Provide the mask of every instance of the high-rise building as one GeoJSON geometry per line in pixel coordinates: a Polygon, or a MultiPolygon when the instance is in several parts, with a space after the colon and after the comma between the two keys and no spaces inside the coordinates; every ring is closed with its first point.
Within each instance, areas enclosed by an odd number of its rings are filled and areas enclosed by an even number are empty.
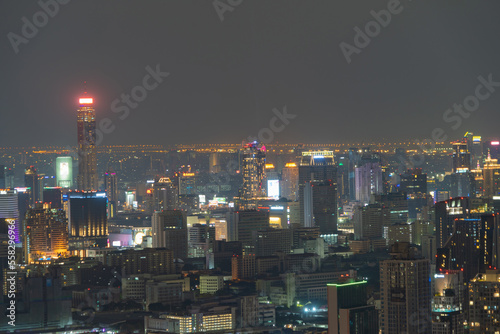
{"type": "Polygon", "coordinates": [[[453,160],[452,173],[459,173],[471,170],[471,159],[466,139],[461,141],[457,141],[452,143],[454,152],[453,153],[453,160]]]}
{"type": "Polygon", "coordinates": [[[391,225],[389,208],[387,208],[379,204],[372,204],[362,207],[356,207],[353,218],[354,224],[354,230],[355,238],[359,240],[367,238],[372,239],[382,238],[384,234],[384,227],[391,225]]]}
{"type": "Polygon", "coordinates": [[[348,184],[349,192],[349,199],[352,201],[356,200],[356,196],[355,173],[355,169],[358,165],[360,161],[361,157],[359,148],[349,148],[348,153],[348,180],[349,186],[348,184]]]}
{"type": "Polygon", "coordinates": [[[329,229],[336,230],[337,226],[337,197],[336,192],[337,170],[334,162],[333,151],[306,151],[302,153],[299,169],[299,190],[300,212],[300,220],[301,226],[311,227],[313,224],[313,218],[316,213],[321,214],[321,207],[319,212],[313,212],[314,202],[314,194],[312,191],[312,185],[324,183],[325,185],[319,195],[327,193],[331,195],[332,191],[335,191],[335,196],[326,196],[332,201],[325,203],[326,198],[321,196],[316,196],[316,199],[326,206],[322,208],[331,210],[335,213],[332,218],[330,211],[327,219],[331,219],[331,223],[327,225],[329,229]],[[306,186],[308,189],[308,194],[306,202],[306,186]],[[335,187],[335,189],[325,189],[329,187],[335,187]]]}
{"type": "Polygon", "coordinates": [[[468,310],[469,317],[468,321],[469,327],[469,333],[500,333],[500,272],[497,270],[486,270],[485,272],[479,273],[469,283],[469,312],[468,310]]]}
{"type": "Polygon", "coordinates": [[[170,178],[166,177],[162,177],[155,181],[153,188],[153,208],[155,211],[168,210],[174,210],[178,209],[178,189],[176,185],[172,182],[170,178]]]}
{"type": "Polygon", "coordinates": [[[152,240],[153,248],[160,248],[164,247],[173,251],[174,258],[184,259],[188,258],[188,233],[185,213],[179,210],[165,210],[154,212],[152,219],[152,240]]]}
{"type": "Polygon", "coordinates": [[[178,186],[179,191],[179,195],[196,195],[196,173],[192,172],[188,171],[190,172],[180,172],[178,176],[179,188],[178,186]]]}
{"type": "Polygon", "coordinates": [[[0,229],[5,231],[7,234],[7,224],[14,224],[15,228],[15,243],[21,243],[22,230],[21,225],[22,217],[19,216],[18,203],[18,194],[17,190],[7,189],[0,189],[0,229]]]}
{"type": "Polygon", "coordinates": [[[252,142],[244,145],[240,153],[241,164],[241,169],[243,176],[243,184],[240,193],[240,197],[244,200],[266,196],[264,183],[265,177],[265,172],[266,150],[265,146],[256,142],[252,142]]]}
{"type": "Polygon", "coordinates": [[[337,186],[336,182],[330,181],[310,181],[305,183],[304,188],[303,204],[304,210],[304,226],[308,227],[319,226],[321,235],[329,235],[337,233],[337,186]]]}
{"type": "Polygon", "coordinates": [[[328,334],[341,334],[345,333],[354,334],[378,334],[378,313],[374,306],[367,305],[367,281],[360,281],[348,280],[341,282],[328,284],[328,334]]]}
{"type": "Polygon", "coordinates": [[[30,194],[30,207],[34,207],[36,202],[40,200],[39,196],[39,189],[40,185],[38,179],[38,175],[36,170],[34,166],[31,166],[25,170],[25,175],[24,179],[25,181],[25,187],[29,188],[30,194]]]}
{"type": "Polygon", "coordinates": [[[427,174],[422,173],[422,169],[415,168],[417,169],[410,169],[405,173],[400,175],[400,191],[405,193],[408,195],[421,193],[422,194],[427,194],[427,174]]]}
{"type": "Polygon", "coordinates": [[[97,159],[96,136],[96,117],[93,98],[87,96],[85,91],[84,97],[79,98],[79,107],[77,111],[77,127],[78,149],[78,176],[77,180],[78,186],[78,190],[89,191],[94,191],[98,190],[97,159]]]}
{"type": "Polygon", "coordinates": [[[281,181],[280,185],[281,189],[281,197],[286,198],[291,201],[298,201],[298,193],[299,173],[299,169],[296,163],[290,162],[291,163],[286,163],[282,170],[281,181]]]}
{"type": "Polygon", "coordinates": [[[54,209],[58,209],[63,208],[62,200],[63,196],[62,188],[60,187],[45,187],[43,190],[43,202],[46,203],[50,203],[50,207],[54,209]]]}
{"type": "Polygon", "coordinates": [[[257,256],[270,256],[276,254],[276,252],[281,252],[287,254],[291,252],[292,246],[292,229],[281,229],[269,228],[264,230],[253,231],[253,238],[255,241],[255,252],[257,256]]]}
{"type": "Polygon", "coordinates": [[[118,201],[118,194],[117,177],[115,173],[110,166],[105,174],[105,191],[107,195],[108,199],[108,218],[112,218],[116,216],[118,201]]]}
{"type": "Polygon", "coordinates": [[[35,208],[28,210],[25,222],[25,236],[23,249],[26,253],[25,258],[29,264],[40,258],[56,258],[65,254],[68,249],[68,227],[66,213],[61,209],[52,209],[49,203],[37,203],[35,208]]]}
{"type": "Polygon", "coordinates": [[[461,334],[465,333],[464,320],[465,322],[466,296],[466,287],[463,278],[463,273],[460,271],[448,272],[438,273],[434,275],[434,296],[432,302],[432,334],[461,334]]]}
{"type": "Polygon", "coordinates": [[[437,242],[437,248],[443,247],[451,236],[453,232],[453,226],[455,219],[468,218],[470,217],[470,200],[466,197],[458,197],[435,203],[435,223],[437,242]]]}
{"type": "Polygon", "coordinates": [[[242,243],[245,254],[254,254],[254,241],[253,236],[251,232],[265,229],[269,227],[269,213],[264,211],[244,210],[240,210],[242,211],[237,211],[232,214],[231,220],[236,228],[236,232],[237,240],[242,243]]]}
{"type": "Polygon", "coordinates": [[[66,157],[56,157],[56,186],[63,188],[73,188],[73,162],[72,157],[68,156],[66,157]]]}
{"type": "Polygon", "coordinates": [[[490,199],[494,196],[498,196],[500,193],[500,165],[497,159],[491,159],[491,154],[488,150],[488,155],[484,162],[483,173],[483,187],[484,191],[483,196],[486,198],[490,199]]]}
{"type": "Polygon", "coordinates": [[[103,247],[107,246],[108,229],[107,218],[107,202],[106,193],[102,192],[73,192],[69,194],[69,205],[68,210],[69,224],[69,246],[70,250],[78,250],[94,246],[103,247]]]}
{"type": "Polygon", "coordinates": [[[458,219],[454,221],[453,232],[451,236],[442,248],[438,248],[436,260],[436,271],[440,272],[448,270],[463,270],[465,279],[467,281],[473,278],[478,273],[482,272],[491,267],[496,266],[497,244],[498,224],[500,219],[498,215],[492,214],[486,214],[477,219],[458,219]]]}
{"type": "Polygon", "coordinates": [[[384,188],[382,169],[379,162],[368,162],[360,166],[355,168],[355,178],[356,200],[360,202],[364,205],[370,203],[370,199],[372,194],[383,194],[384,188]]]}
{"type": "Polygon", "coordinates": [[[380,268],[381,304],[382,302],[380,330],[382,334],[403,333],[428,333],[432,331],[431,322],[431,302],[430,263],[428,259],[421,259],[416,256],[416,250],[410,247],[410,243],[395,243],[391,248],[390,252],[392,259],[381,261],[380,268]]]}

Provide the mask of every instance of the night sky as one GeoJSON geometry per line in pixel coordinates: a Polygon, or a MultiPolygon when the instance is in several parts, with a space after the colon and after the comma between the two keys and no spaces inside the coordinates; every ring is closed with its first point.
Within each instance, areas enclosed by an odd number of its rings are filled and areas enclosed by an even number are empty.
{"type": "Polygon", "coordinates": [[[404,0],[400,5],[402,9],[359,54],[352,54],[352,62],[348,64],[339,46],[342,41],[354,45],[354,26],[362,28],[373,19],[369,11],[386,9],[391,1],[383,0],[302,0],[244,0],[231,11],[224,12],[222,22],[211,0],[109,0],[73,0],[59,7],[59,12],[15,53],[8,36],[10,32],[20,35],[24,16],[33,23],[33,15],[42,9],[37,1],[0,0],[0,146],[76,145],[76,102],[86,79],[89,93],[95,98],[98,119],[110,118],[116,130],[104,135],[103,144],[236,143],[268,126],[275,108],[297,115],[275,139],[280,142],[317,143],[426,138],[436,126],[455,139],[469,130],[487,137],[498,134],[500,95],[500,87],[456,131],[443,121],[443,111],[474,93],[480,75],[500,81],[500,2],[451,0],[442,1],[404,0]],[[158,63],[162,71],[171,73],[122,121],[111,109],[111,102],[141,84],[149,66],[155,68],[158,63]]]}

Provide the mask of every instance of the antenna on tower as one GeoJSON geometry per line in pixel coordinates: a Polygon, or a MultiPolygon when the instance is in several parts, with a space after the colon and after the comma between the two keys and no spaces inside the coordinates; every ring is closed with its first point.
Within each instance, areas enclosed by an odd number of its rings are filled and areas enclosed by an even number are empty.
{"type": "Polygon", "coordinates": [[[88,82],[84,81],[84,94],[87,94],[87,83],[88,82]]]}

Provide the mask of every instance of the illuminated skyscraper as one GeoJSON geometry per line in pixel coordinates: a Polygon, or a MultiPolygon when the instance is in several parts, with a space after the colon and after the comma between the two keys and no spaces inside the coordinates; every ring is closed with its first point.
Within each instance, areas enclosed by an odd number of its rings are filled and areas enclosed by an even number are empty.
{"type": "Polygon", "coordinates": [[[188,251],[188,239],[186,217],[182,211],[178,210],[165,210],[160,212],[154,212],[152,219],[152,242],[153,248],[160,248],[164,247],[173,251],[174,258],[186,259],[188,251]]]}
{"type": "Polygon", "coordinates": [[[464,140],[455,142],[452,143],[454,151],[453,154],[453,173],[461,173],[467,171],[471,169],[471,157],[468,148],[467,142],[464,138],[464,140]]]}
{"type": "Polygon", "coordinates": [[[26,231],[23,250],[26,252],[26,257],[28,264],[41,257],[56,257],[62,255],[67,252],[68,246],[68,230],[66,214],[62,209],[51,209],[50,203],[37,203],[35,208],[28,211],[26,215],[25,227],[26,231]]]}
{"type": "Polygon", "coordinates": [[[178,209],[178,198],[179,196],[178,191],[178,187],[173,183],[169,177],[163,177],[154,182],[153,189],[153,210],[157,211],[166,210],[173,210],[178,209]]]}
{"type": "Polygon", "coordinates": [[[73,188],[73,170],[72,157],[66,156],[68,157],[56,157],[56,186],[63,188],[73,188]]]}
{"type": "Polygon", "coordinates": [[[469,333],[500,333],[500,314],[499,310],[500,292],[500,272],[496,270],[487,270],[483,273],[478,273],[476,277],[469,282],[469,333]]]}
{"type": "Polygon", "coordinates": [[[78,172],[78,177],[77,181],[79,190],[90,191],[98,189],[97,164],[96,133],[96,118],[93,98],[89,97],[85,96],[79,99],[79,104],[80,106],[77,111],[78,148],[79,165],[78,172]]]}
{"type": "Polygon", "coordinates": [[[488,155],[484,162],[483,173],[483,177],[484,197],[490,199],[494,196],[498,196],[500,192],[500,165],[497,159],[492,159],[490,151],[488,151],[488,155]]]}
{"type": "Polygon", "coordinates": [[[355,168],[355,178],[356,200],[361,202],[364,206],[370,202],[370,198],[372,194],[382,194],[384,189],[382,168],[378,162],[368,162],[360,166],[355,168]]]}
{"type": "Polygon", "coordinates": [[[107,202],[106,193],[102,192],[76,192],[69,194],[69,210],[68,214],[69,220],[69,244],[70,249],[80,249],[93,246],[106,247],[107,243],[108,230],[107,219],[107,202]]]}
{"type": "Polygon", "coordinates": [[[466,304],[465,300],[466,296],[466,285],[464,285],[463,272],[458,271],[438,273],[434,275],[434,295],[432,303],[432,333],[441,334],[461,334],[465,333],[464,325],[466,304]]]}
{"type": "Polygon", "coordinates": [[[298,200],[298,187],[299,173],[299,169],[296,163],[287,163],[282,170],[282,177],[280,185],[281,187],[281,197],[286,198],[291,201],[295,201],[298,200]]]}
{"type": "Polygon", "coordinates": [[[255,142],[245,144],[240,152],[242,165],[243,181],[240,197],[243,199],[249,199],[259,197],[265,197],[265,187],[263,183],[265,176],[265,163],[266,149],[264,145],[261,145],[255,142]]]}

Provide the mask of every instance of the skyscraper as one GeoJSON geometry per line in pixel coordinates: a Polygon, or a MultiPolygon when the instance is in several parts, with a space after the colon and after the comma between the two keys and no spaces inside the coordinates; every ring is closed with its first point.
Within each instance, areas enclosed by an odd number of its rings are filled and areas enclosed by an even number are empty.
{"type": "Polygon", "coordinates": [[[105,247],[107,244],[108,229],[107,218],[107,202],[106,193],[102,192],[75,192],[69,194],[69,210],[68,214],[69,220],[69,245],[70,249],[80,249],[93,246],[105,247]]]}
{"type": "Polygon", "coordinates": [[[108,217],[113,218],[116,214],[118,201],[118,197],[117,178],[116,174],[110,166],[105,174],[105,191],[108,197],[108,217]]]}
{"type": "Polygon", "coordinates": [[[56,186],[63,188],[73,188],[73,168],[72,157],[68,156],[66,157],[56,157],[56,186]]]}
{"type": "Polygon", "coordinates": [[[322,209],[329,211],[329,218],[333,219],[330,223],[330,228],[336,230],[337,226],[337,217],[336,213],[337,207],[336,183],[337,179],[336,167],[334,163],[333,151],[307,151],[302,153],[299,169],[299,190],[300,212],[300,221],[302,226],[312,227],[311,219],[314,219],[315,214],[323,212],[322,209]],[[328,196],[330,203],[325,202],[325,196],[314,196],[313,187],[314,184],[324,184],[323,188],[318,195],[323,194],[331,194],[333,190],[336,196],[328,196]],[[319,201],[324,205],[323,208],[318,207],[313,201],[319,201]],[[328,190],[324,187],[335,187],[328,190]],[[308,196],[306,198],[306,187],[308,188],[307,193],[308,196]],[[312,211],[315,206],[316,212],[312,211]],[[331,213],[335,213],[334,217],[331,213]]]}
{"type": "Polygon", "coordinates": [[[153,210],[157,211],[166,210],[173,210],[178,209],[178,198],[179,196],[178,191],[178,187],[172,182],[170,178],[166,177],[163,177],[154,182],[153,189],[153,210]]]}
{"type": "Polygon", "coordinates": [[[77,111],[77,124],[78,146],[78,177],[77,181],[79,190],[90,191],[94,191],[98,190],[97,161],[96,134],[96,118],[93,98],[87,96],[85,91],[85,95],[79,99],[79,107],[77,111]]]}
{"type": "Polygon", "coordinates": [[[154,212],[152,219],[152,231],[153,235],[152,242],[153,248],[162,248],[164,247],[173,251],[174,258],[186,259],[188,256],[188,233],[185,213],[179,210],[166,210],[159,212],[154,212]]]}
{"type": "Polygon", "coordinates": [[[370,198],[372,194],[382,194],[384,187],[383,180],[382,169],[379,162],[367,162],[359,167],[355,167],[355,178],[356,200],[360,202],[364,205],[370,203],[370,198]]]}
{"type": "Polygon", "coordinates": [[[68,248],[68,228],[66,214],[62,209],[52,209],[49,203],[37,203],[35,208],[28,210],[26,215],[25,228],[26,232],[23,249],[26,253],[25,257],[29,263],[41,257],[57,257],[67,252],[68,248]]]}
{"type": "Polygon", "coordinates": [[[280,185],[281,189],[281,197],[286,198],[291,201],[295,201],[298,200],[298,189],[299,169],[296,163],[286,163],[282,171],[281,181],[280,185]]]}
{"type": "Polygon", "coordinates": [[[240,152],[242,166],[243,182],[240,192],[240,197],[244,200],[260,197],[265,197],[265,186],[263,182],[265,179],[265,172],[266,150],[265,146],[255,142],[245,144],[240,152]]]}
{"type": "Polygon", "coordinates": [[[38,175],[36,170],[34,166],[31,166],[25,170],[25,187],[29,188],[30,194],[30,206],[34,208],[36,201],[40,200],[39,199],[38,195],[39,193],[39,186],[38,175]]]}
{"type": "Polygon", "coordinates": [[[382,334],[403,333],[430,333],[432,329],[431,324],[431,306],[430,263],[428,259],[421,259],[416,256],[416,250],[410,247],[409,243],[402,242],[393,244],[390,252],[392,259],[382,261],[380,264],[380,274],[381,300],[382,304],[380,329],[382,334]]]}
{"type": "Polygon", "coordinates": [[[465,139],[461,141],[452,142],[454,151],[453,154],[453,168],[452,173],[459,173],[467,170],[468,172],[471,168],[471,158],[468,149],[467,141],[465,139]]]}

